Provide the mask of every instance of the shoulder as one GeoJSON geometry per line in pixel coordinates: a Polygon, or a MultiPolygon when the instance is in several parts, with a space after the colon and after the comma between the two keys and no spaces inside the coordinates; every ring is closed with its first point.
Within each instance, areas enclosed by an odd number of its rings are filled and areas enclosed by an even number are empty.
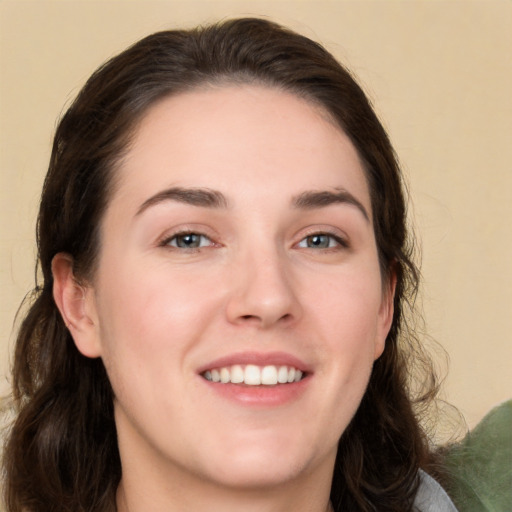
{"type": "Polygon", "coordinates": [[[512,430],[510,426],[512,422],[512,400],[508,400],[492,410],[461,442],[446,447],[445,454],[445,465],[447,469],[450,482],[449,493],[453,500],[461,510],[509,510],[512,502],[512,430]]]}
{"type": "Polygon", "coordinates": [[[421,512],[457,512],[457,510],[446,492],[436,480],[420,469],[419,475],[420,479],[420,485],[417,492],[414,503],[414,510],[421,512]]]}

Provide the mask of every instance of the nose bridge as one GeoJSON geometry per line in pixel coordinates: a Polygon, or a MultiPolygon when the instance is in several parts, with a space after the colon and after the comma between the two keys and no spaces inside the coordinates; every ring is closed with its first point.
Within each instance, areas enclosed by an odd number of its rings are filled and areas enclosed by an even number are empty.
{"type": "Polygon", "coordinates": [[[280,321],[290,321],[299,317],[301,308],[294,287],[293,277],[287,255],[274,243],[267,239],[265,245],[256,247],[252,245],[240,251],[234,263],[232,290],[228,306],[228,315],[231,322],[249,322],[256,323],[263,328],[280,321]]]}

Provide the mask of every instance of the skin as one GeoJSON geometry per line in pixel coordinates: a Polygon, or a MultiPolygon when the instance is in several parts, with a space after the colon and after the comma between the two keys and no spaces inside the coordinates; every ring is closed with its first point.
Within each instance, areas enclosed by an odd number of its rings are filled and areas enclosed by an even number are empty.
{"type": "Polygon", "coordinates": [[[371,203],[364,172],[354,146],[321,109],[287,92],[250,85],[206,88],[164,99],[150,109],[139,126],[132,145],[117,172],[117,184],[101,225],[102,242],[98,267],[93,282],[79,286],[72,273],[70,256],[61,253],[54,258],[55,298],[79,350],[88,357],[102,357],[115,393],[115,411],[123,473],[118,499],[119,511],[188,511],[204,509],[230,511],[326,511],[338,439],[356,411],[366,387],[374,360],[381,355],[392,318],[393,283],[382,283],[372,223],[371,203]],[[199,374],[215,359],[248,352],[259,356],[277,352],[300,359],[308,371],[296,394],[277,403],[226,396],[199,374]],[[223,194],[218,205],[190,204],[190,188],[223,194]],[[303,204],[296,198],[322,190],[337,195],[342,189],[342,199],[323,206],[314,199],[303,204]],[[199,248],[179,248],[183,232],[202,234],[199,248]],[[327,247],[313,245],[320,239],[327,247]]]}

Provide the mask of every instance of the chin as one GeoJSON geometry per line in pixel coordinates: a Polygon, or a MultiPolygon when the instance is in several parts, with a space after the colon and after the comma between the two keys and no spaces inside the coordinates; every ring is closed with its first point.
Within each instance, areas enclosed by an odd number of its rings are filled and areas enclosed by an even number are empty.
{"type": "MultiPolygon", "coordinates": [[[[286,440],[275,438],[249,442],[245,442],[237,446],[231,446],[216,458],[219,462],[209,470],[217,482],[230,487],[241,488],[267,488],[293,481],[308,473],[313,467],[319,464],[321,459],[316,451],[304,449],[309,445],[297,439],[294,443],[290,443],[290,439],[286,440]]],[[[313,443],[309,443],[310,449],[313,443]]],[[[334,463],[335,452],[332,461],[334,463]]]]}
{"type": "Polygon", "coordinates": [[[305,468],[300,462],[287,460],[279,461],[274,457],[263,460],[260,456],[258,459],[249,461],[245,460],[235,461],[226,459],[220,468],[216,468],[214,478],[218,484],[228,487],[242,489],[255,489],[270,488],[276,486],[285,484],[296,479],[304,472],[305,468]]]}

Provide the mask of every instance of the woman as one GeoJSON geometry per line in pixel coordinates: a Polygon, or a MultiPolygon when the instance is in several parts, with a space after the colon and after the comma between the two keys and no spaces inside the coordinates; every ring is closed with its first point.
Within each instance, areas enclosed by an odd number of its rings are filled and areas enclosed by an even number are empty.
{"type": "Polygon", "coordinates": [[[454,510],[440,487],[422,470],[432,470],[434,461],[414,412],[434,396],[435,383],[430,366],[404,325],[404,308],[413,300],[418,280],[405,225],[405,207],[399,169],[389,140],[360,88],[346,71],[320,45],[267,21],[243,18],[191,31],[162,32],[145,38],[101,67],[89,80],[59,124],[43,192],[38,223],[39,258],[43,281],[21,326],[16,347],[13,391],[18,414],[5,448],[5,497],[8,511],[133,511],[152,510],[363,511],[454,510]],[[423,368],[423,389],[414,397],[409,392],[413,366],[423,368]]]}

